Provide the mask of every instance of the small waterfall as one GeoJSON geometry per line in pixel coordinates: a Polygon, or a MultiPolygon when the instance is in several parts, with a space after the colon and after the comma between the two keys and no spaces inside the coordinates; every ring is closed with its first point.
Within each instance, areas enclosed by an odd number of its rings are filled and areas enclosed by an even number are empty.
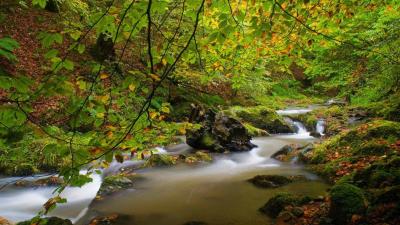
{"type": "Polygon", "coordinates": [[[293,121],[293,123],[296,129],[296,133],[299,134],[304,134],[308,133],[307,134],[309,133],[305,127],[302,123],[297,121],[293,121]]]}
{"type": "Polygon", "coordinates": [[[284,117],[285,121],[292,125],[296,131],[295,134],[286,135],[284,136],[296,139],[304,139],[313,138],[309,135],[310,133],[302,123],[298,121],[294,121],[291,119],[287,117],[284,117]]]}
{"type": "Polygon", "coordinates": [[[317,122],[316,126],[316,130],[319,134],[324,135],[325,125],[325,120],[321,119],[320,118],[317,122]]]}

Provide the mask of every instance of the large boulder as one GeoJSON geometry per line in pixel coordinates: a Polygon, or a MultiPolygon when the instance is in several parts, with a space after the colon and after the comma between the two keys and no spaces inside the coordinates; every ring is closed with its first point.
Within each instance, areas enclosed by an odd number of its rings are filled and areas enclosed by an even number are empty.
{"type": "Polygon", "coordinates": [[[242,123],[237,120],[222,113],[217,114],[210,110],[201,118],[201,127],[197,129],[188,130],[186,133],[186,140],[187,144],[194,148],[199,149],[203,149],[208,150],[213,152],[217,152],[234,151],[232,152],[248,151],[252,149],[255,145],[250,142],[251,137],[242,123]]]}
{"type": "Polygon", "coordinates": [[[248,123],[257,128],[262,129],[270,133],[294,133],[295,131],[293,127],[289,123],[285,121],[283,117],[277,114],[276,110],[263,106],[257,106],[255,107],[249,107],[245,108],[241,107],[233,107],[229,109],[224,111],[228,115],[238,119],[242,122],[248,123]]]}
{"type": "Polygon", "coordinates": [[[359,188],[350,184],[344,183],[336,185],[332,188],[330,192],[331,198],[331,207],[329,212],[329,216],[333,219],[333,223],[338,225],[345,224],[349,223],[353,215],[361,215],[365,213],[366,207],[366,199],[364,196],[363,191],[359,188]]]}

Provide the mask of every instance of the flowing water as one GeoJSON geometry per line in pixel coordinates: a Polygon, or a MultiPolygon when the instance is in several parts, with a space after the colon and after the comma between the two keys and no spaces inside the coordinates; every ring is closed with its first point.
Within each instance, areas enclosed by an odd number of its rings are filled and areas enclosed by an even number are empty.
{"type": "MultiPolygon", "coordinates": [[[[267,200],[277,193],[285,191],[290,193],[314,196],[322,195],[328,186],[314,175],[305,171],[301,165],[290,163],[282,163],[269,157],[286,144],[304,144],[314,141],[302,124],[298,122],[292,122],[298,133],[255,138],[252,142],[258,146],[249,152],[240,153],[215,155],[212,163],[197,165],[180,165],[169,168],[139,170],[138,172],[142,178],[134,183],[134,188],[123,191],[90,204],[100,186],[101,180],[100,176],[94,176],[94,182],[88,184],[81,188],[69,188],[62,194],[68,198],[68,203],[56,209],[52,214],[58,216],[71,219],[78,224],[87,224],[94,216],[105,216],[115,213],[127,216],[125,222],[120,222],[121,225],[135,224],[142,225],[180,225],[190,221],[203,221],[211,225],[273,224],[271,219],[257,211],[267,200]],[[296,182],[277,189],[264,189],[258,188],[245,180],[260,174],[305,175],[310,181],[296,182]]],[[[45,201],[52,196],[52,188],[37,188],[39,189],[10,187],[0,192],[0,215],[15,221],[31,218],[45,201]]],[[[167,150],[159,149],[160,154],[180,154],[191,150],[189,146],[182,144],[167,150]]],[[[141,162],[128,161],[123,164],[114,163],[106,173],[112,173],[124,166],[133,166],[141,162]]],[[[11,178],[0,179],[0,184],[6,182],[11,178]]]]}

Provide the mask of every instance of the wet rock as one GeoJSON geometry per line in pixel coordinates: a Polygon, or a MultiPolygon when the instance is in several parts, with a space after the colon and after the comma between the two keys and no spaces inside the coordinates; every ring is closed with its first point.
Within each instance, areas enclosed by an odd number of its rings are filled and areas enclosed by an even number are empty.
{"type": "Polygon", "coordinates": [[[313,131],[311,131],[310,134],[310,136],[317,138],[321,138],[322,136],[319,132],[313,131]]]}
{"type": "Polygon", "coordinates": [[[264,106],[257,106],[255,107],[249,107],[245,108],[239,107],[232,107],[231,109],[223,111],[228,115],[231,116],[240,120],[240,121],[248,123],[257,128],[262,129],[270,133],[294,133],[294,128],[288,123],[284,120],[282,116],[278,115],[275,110],[264,106]]]}
{"type": "Polygon", "coordinates": [[[271,158],[277,159],[280,160],[282,159],[282,157],[287,155],[291,152],[293,151],[293,147],[289,145],[286,145],[283,147],[271,156],[271,158]]]}
{"type": "Polygon", "coordinates": [[[111,225],[128,224],[135,224],[131,222],[133,220],[132,216],[127,215],[123,215],[114,213],[106,216],[100,216],[96,217],[90,221],[89,225],[111,225]]]}
{"type": "Polygon", "coordinates": [[[144,165],[142,166],[147,167],[155,167],[170,166],[175,164],[176,163],[176,159],[173,157],[169,155],[165,154],[152,154],[146,161],[144,165]]]}
{"type": "Polygon", "coordinates": [[[330,192],[331,198],[331,207],[329,212],[329,216],[333,219],[333,223],[339,225],[343,224],[347,224],[351,219],[352,215],[357,214],[364,214],[366,209],[366,199],[364,196],[363,191],[359,188],[353,185],[344,183],[345,184],[340,184],[336,185],[332,188],[330,192]]]}
{"type": "Polygon", "coordinates": [[[265,188],[276,188],[287,184],[292,182],[292,180],[286,177],[278,175],[258,175],[248,180],[250,182],[254,184],[255,186],[265,188]]]}
{"type": "Polygon", "coordinates": [[[308,179],[304,176],[300,175],[289,176],[271,175],[258,175],[248,180],[250,182],[254,184],[255,186],[265,188],[275,188],[280,187],[293,182],[306,180],[308,179]]]}
{"type": "Polygon", "coordinates": [[[53,176],[49,176],[51,177],[48,177],[32,181],[26,180],[17,181],[14,185],[16,186],[25,187],[41,187],[45,186],[49,187],[54,186],[58,186],[62,184],[64,182],[62,178],[53,176]]]}
{"type": "Polygon", "coordinates": [[[28,225],[37,224],[42,225],[40,224],[49,225],[73,225],[71,221],[67,219],[64,219],[56,217],[50,217],[48,218],[34,218],[31,220],[17,223],[17,225],[28,225]]]}
{"type": "Polygon", "coordinates": [[[187,144],[194,148],[199,149],[205,149],[213,152],[217,152],[234,151],[232,152],[248,151],[252,149],[255,145],[250,142],[251,138],[246,129],[239,121],[235,119],[225,115],[222,113],[217,114],[210,110],[205,115],[201,123],[201,128],[197,129],[189,130],[186,133],[186,140],[187,144]]]}
{"type": "Polygon", "coordinates": [[[15,224],[5,218],[0,216],[0,224],[3,225],[12,225],[15,224]]]}
{"type": "Polygon", "coordinates": [[[133,181],[134,177],[132,174],[129,178],[121,174],[117,174],[119,175],[113,175],[105,177],[97,194],[97,196],[104,197],[102,196],[110,195],[113,193],[130,188],[133,186],[133,181]]]}
{"type": "Polygon", "coordinates": [[[288,206],[292,206],[294,207],[310,201],[311,199],[307,197],[303,197],[297,196],[287,193],[280,193],[268,200],[268,202],[262,207],[259,210],[269,216],[275,218],[288,206]]]}

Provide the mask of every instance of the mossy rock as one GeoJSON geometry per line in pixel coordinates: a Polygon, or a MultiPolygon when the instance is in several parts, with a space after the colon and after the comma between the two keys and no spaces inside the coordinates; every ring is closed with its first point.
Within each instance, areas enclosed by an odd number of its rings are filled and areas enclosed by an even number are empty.
{"type": "Polygon", "coordinates": [[[186,135],[186,143],[192,147],[196,149],[202,149],[207,150],[213,152],[217,152],[222,153],[226,151],[239,152],[245,151],[249,151],[256,146],[250,142],[251,138],[247,130],[241,122],[234,118],[226,115],[223,112],[217,113],[211,110],[207,110],[209,111],[202,116],[201,127],[187,130],[186,135]]]}
{"type": "Polygon", "coordinates": [[[297,206],[308,202],[312,199],[308,197],[302,197],[293,195],[289,193],[280,193],[268,200],[268,202],[262,207],[259,210],[263,213],[271,217],[276,218],[282,210],[283,210],[288,206],[297,206]]]}
{"type": "Polygon", "coordinates": [[[29,225],[33,224],[40,225],[73,225],[73,223],[69,220],[56,217],[51,217],[47,218],[34,218],[31,220],[17,223],[17,225],[29,225]]]}
{"type": "Polygon", "coordinates": [[[345,183],[336,185],[332,188],[330,192],[331,200],[331,207],[329,213],[330,217],[332,218],[334,223],[339,225],[346,224],[350,221],[352,215],[356,214],[361,215],[365,213],[366,207],[366,199],[362,190],[354,185],[345,183]]]}
{"type": "Polygon", "coordinates": [[[163,154],[152,154],[146,161],[143,166],[146,167],[155,167],[170,166],[175,164],[176,163],[176,159],[173,157],[169,155],[163,154]]]}
{"type": "Polygon", "coordinates": [[[250,135],[250,136],[255,137],[266,136],[270,136],[270,134],[266,131],[262,129],[255,127],[248,123],[244,123],[243,125],[244,125],[250,135]]]}
{"type": "Polygon", "coordinates": [[[197,151],[195,154],[195,156],[199,161],[208,162],[212,161],[212,158],[210,154],[206,152],[202,151],[197,151]]]}
{"type": "Polygon", "coordinates": [[[102,196],[109,195],[116,192],[130,188],[133,186],[133,181],[131,181],[135,178],[134,175],[127,177],[126,175],[120,174],[116,174],[118,175],[113,175],[105,177],[97,194],[98,196],[102,196]]]}
{"type": "Polygon", "coordinates": [[[264,106],[258,106],[254,107],[249,107],[245,108],[241,107],[233,107],[229,109],[224,111],[226,114],[238,119],[242,122],[248,123],[257,128],[262,129],[270,133],[293,133],[294,131],[293,127],[290,126],[281,116],[277,114],[275,110],[264,106]]]}
{"type": "Polygon", "coordinates": [[[286,145],[284,146],[276,152],[270,156],[272,157],[270,158],[279,159],[277,160],[282,160],[282,158],[286,156],[294,150],[292,146],[290,145],[286,145]]]}
{"type": "Polygon", "coordinates": [[[248,180],[250,182],[254,184],[255,186],[265,188],[275,188],[280,187],[284,185],[288,184],[292,182],[292,180],[284,176],[276,175],[258,175],[248,180]]]}

